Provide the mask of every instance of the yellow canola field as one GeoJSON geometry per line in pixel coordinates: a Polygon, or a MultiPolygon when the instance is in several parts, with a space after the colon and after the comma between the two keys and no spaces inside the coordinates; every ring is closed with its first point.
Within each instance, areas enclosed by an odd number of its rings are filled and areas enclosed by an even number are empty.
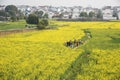
{"type": "MultiPolygon", "coordinates": [[[[84,37],[84,32],[76,27],[75,29],[73,26],[65,26],[54,30],[46,30],[36,31],[24,33],[14,34],[3,37],[0,38],[0,67],[1,79],[3,79],[8,80],[6,79],[15,80],[20,80],[18,79],[25,80],[33,80],[37,79],[42,80],[49,79],[53,80],[57,80],[61,77],[59,76],[64,73],[64,72],[71,64],[77,57],[82,51],[81,49],[74,49],[68,48],[63,44],[67,41],[75,39],[80,39],[83,35],[84,37]]],[[[58,24],[62,24],[62,21],[61,23],[58,24]]]]}
{"type": "Polygon", "coordinates": [[[106,50],[94,49],[92,55],[91,53],[90,58],[95,58],[93,59],[97,61],[95,62],[91,60],[89,63],[89,65],[85,66],[87,65],[82,65],[82,69],[85,71],[82,75],[80,74],[77,75],[76,80],[94,80],[92,79],[100,80],[98,79],[103,80],[111,80],[111,79],[115,80],[119,80],[120,74],[119,76],[120,71],[119,68],[120,70],[120,57],[119,59],[120,55],[120,48],[118,49],[110,50],[106,50]]]}
{"type": "MultiPolygon", "coordinates": [[[[81,47],[72,49],[63,45],[67,41],[76,39],[80,39],[85,35],[82,29],[93,28],[99,28],[97,29],[104,28],[109,28],[120,29],[120,23],[118,22],[59,22],[55,21],[54,23],[61,26],[57,29],[51,30],[43,30],[30,32],[15,34],[10,35],[2,37],[0,37],[0,80],[59,80],[61,75],[63,74],[77,58],[83,51],[81,47]]],[[[84,75],[78,74],[76,78],[76,79],[81,80],[89,80],[96,76],[98,76],[96,78],[104,80],[104,77],[107,75],[100,75],[101,72],[97,72],[92,71],[93,69],[97,71],[98,70],[99,71],[99,69],[103,69],[103,72],[107,72],[107,65],[110,70],[113,66],[109,66],[111,64],[115,61],[116,63],[118,59],[119,60],[117,55],[119,55],[120,51],[116,50],[112,51],[116,53],[117,54],[113,56],[112,52],[105,50],[106,51],[102,50],[96,49],[92,52],[96,54],[95,55],[93,54],[90,56],[95,58],[98,60],[98,64],[108,61],[106,65],[105,64],[98,66],[100,65],[92,65],[92,61],[88,66],[89,67],[84,68],[87,65],[83,65],[84,72],[85,71],[90,71],[96,73],[94,74],[89,73],[87,74],[82,74],[84,75]],[[108,58],[102,56],[107,54],[112,54],[108,56],[108,58]],[[97,54],[101,54],[99,53],[104,53],[99,56],[97,56],[97,54]],[[112,59],[115,57],[117,57],[117,59],[112,59]],[[106,66],[104,67],[103,67],[104,65],[106,66]],[[90,67],[92,66],[93,68],[90,67]],[[90,76],[88,75],[91,74],[90,76]]],[[[114,70],[117,70],[119,66],[115,65],[116,66],[114,70]]],[[[109,75],[109,73],[111,74],[115,72],[116,71],[110,71],[112,72],[108,72],[109,75]]],[[[114,76],[106,77],[109,77],[105,79],[112,79],[110,78],[114,76]]],[[[115,77],[119,77],[119,74],[118,76],[115,77]]],[[[114,73],[116,74],[118,74],[118,73],[114,73]]]]}

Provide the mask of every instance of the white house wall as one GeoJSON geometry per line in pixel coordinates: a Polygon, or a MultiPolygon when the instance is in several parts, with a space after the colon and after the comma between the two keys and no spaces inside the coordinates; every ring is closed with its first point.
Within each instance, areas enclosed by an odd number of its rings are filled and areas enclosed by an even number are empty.
{"type": "Polygon", "coordinates": [[[106,20],[116,20],[118,18],[114,17],[113,16],[113,10],[109,9],[106,9],[102,11],[103,15],[103,19],[106,20]]]}
{"type": "Polygon", "coordinates": [[[119,21],[120,19],[120,13],[119,11],[118,15],[119,21]]]}
{"type": "Polygon", "coordinates": [[[75,19],[79,18],[80,13],[73,13],[72,16],[73,19],[75,19]]]}

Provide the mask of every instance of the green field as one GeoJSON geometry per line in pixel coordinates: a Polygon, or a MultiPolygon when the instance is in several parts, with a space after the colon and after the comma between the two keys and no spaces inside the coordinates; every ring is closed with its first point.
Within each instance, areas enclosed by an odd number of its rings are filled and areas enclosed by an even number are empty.
{"type": "Polygon", "coordinates": [[[0,30],[4,30],[15,29],[24,29],[26,24],[26,22],[22,20],[23,21],[13,22],[0,22],[0,30]]]}
{"type": "Polygon", "coordinates": [[[63,22],[53,21],[52,24],[60,26],[57,29],[45,30],[36,31],[9,35],[0,37],[0,79],[3,80],[119,80],[120,78],[120,47],[120,22],[63,22]],[[74,40],[75,39],[87,40],[84,44],[79,46],[80,47],[74,48],[66,47],[64,44],[65,42],[70,40],[74,40]],[[87,32],[91,33],[92,37],[88,39],[86,36],[86,32],[87,32]]]}

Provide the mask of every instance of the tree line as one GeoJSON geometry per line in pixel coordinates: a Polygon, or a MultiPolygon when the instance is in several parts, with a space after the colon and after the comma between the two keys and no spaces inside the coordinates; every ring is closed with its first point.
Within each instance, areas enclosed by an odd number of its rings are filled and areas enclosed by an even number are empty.
{"type": "Polygon", "coordinates": [[[94,18],[94,17],[98,18],[102,18],[102,11],[101,13],[100,9],[96,15],[95,13],[91,11],[91,13],[90,11],[88,15],[87,12],[81,12],[79,16],[80,17],[85,17],[94,18]]]}
{"type": "Polygon", "coordinates": [[[25,19],[27,24],[33,24],[37,25],[38,30],[39,29],[43,29],[47,26],[48,26],[49,23],[47,19],[48,19],[48,15],[46,12],[45,15],[43,11],[35,11],[34,13],[30,14],[27,16],[26,16],[19,10],[18,9],[15,5],[9,5],[5,7],[5,10],[0,10],[0,21],[13,21],[11,22],[17,21],[21,19],[25,19]]]}
{"type": "Polygon", "coordinates": [[[29,24],[33,24],[36,25],[38,29],[45,29],[47,25],[48,27],[49,23],[47,19],[39,19],[39,17],[35,14],[28,14],[30,15],[26,18],[26,22],[29,24]]]}
{"type": "MultiPolygon", "coordinates": [[[[0,10],[0,21],[13,21],[13,22],[21,19],[25,19],[28,17],[24,14],[23,13],[20,9],[19,11],[18,8],[14,5],[9,5],[5,7],[5,10],[0,10]]],[[[47,19],[48,18],[48,14],[43,12],[44,11],[35,11],[33,14],[37,15],[40,19],[41,18],[47,19]]]]}
{"type": "Polygon", "coordinates": [[[12,21],[16,21],[22,18],[23,18],[23,13],[19,10],[18,9],[16,6],[12,5],[9,5],[5,7],[5,10],[0,10],[0,15],[1,19],[0,17],[1,21],[10,21],[8,20],[12,21]]]}

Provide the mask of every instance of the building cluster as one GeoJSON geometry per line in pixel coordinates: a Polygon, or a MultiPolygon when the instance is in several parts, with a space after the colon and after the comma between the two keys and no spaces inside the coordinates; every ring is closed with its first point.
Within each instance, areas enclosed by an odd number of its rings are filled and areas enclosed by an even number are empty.
{"type": "MultiPolygon", "coordinates": [[[[32,13],[36,11],[43,11],[45,15],[45,13],[47,13],[49,18],[51,19],[54,18],[70,19],[77,19],[81,18],[80,15],[81,12],[85,12],[89,15],[90,12],[92,12],[96,15],[95,16],[94,15],[95,19],[101,10],[102,18],[104,20],[115,20],[119,19],[120,21],[120,6],[116,6],[112,7],[110,6],[106,6],[101,9],[89,7],[86,7],[84,8],[80,6],[68,7],[61,7],[45,6],[32,6],[24,5],[20,5],[16,7],[25,15],[26,16],[27,16],[32,13]]],[[[5,8],[5,6],[0,5],[0,10],[4,10],[5,8]]]]}

